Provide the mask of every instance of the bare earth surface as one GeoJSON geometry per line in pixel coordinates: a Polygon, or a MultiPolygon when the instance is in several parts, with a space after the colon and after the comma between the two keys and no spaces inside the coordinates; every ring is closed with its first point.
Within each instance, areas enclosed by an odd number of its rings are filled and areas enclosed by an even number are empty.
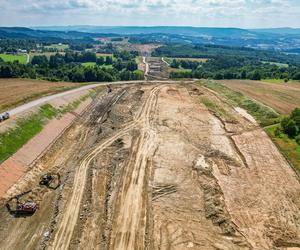
{"type": "Polygon", "coordinates": [[[39,210],[32,216],[15,218],[7,212],[4,199],[0,208],[0,249],[158,249],[175,249],[234,250],[254,249],[258,250],[271,249],[297,249],[300,245],[300,185],[296,175],[264,132],[245,116],[235,110],[213,93],[196,85],[172,82],[174,83],[124,85],[115,87],[112,93],[100,94],[94,101],[89,111],[78,117],[76,121],[33,167],[26,174],[13,188],[10,196],[32,189],[29,193],[21,197],[22,200],[33,200],[39,203],[39,210]],[[43,172],[59,172],[62,179],[62,186],[54,191],[38,185],[39,179],[43,172]],[[223,108],[228,116],[220,117],[209,111],[199,100],[204,96],[223,108]]]}
{"type": "Polygon", "coordinates": [[[40,96],[50,95],[66,90],[66,89],[75,87],[80,85],[75,83],[57,82],[51,82],[34,80],[22,79],[0,79],[0,112],[33,100],[42,97],[40,96]]]}
{"type": "Polygon", "coordinates": [[[300,83],[296,83],[276,84],[261,81],[241,80],[221,80],[216,82],[222,83],[236,91],[238,91],[259,101],[271,107],[277,111],[284,114],[288,114],[295,108],[300,106],[300,83]]]}

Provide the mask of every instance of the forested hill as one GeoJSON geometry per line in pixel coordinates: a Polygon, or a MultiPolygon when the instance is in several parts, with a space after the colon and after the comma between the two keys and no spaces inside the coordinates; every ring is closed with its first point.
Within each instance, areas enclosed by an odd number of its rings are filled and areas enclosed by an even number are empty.
{"type": "Polygon", "coordinates": [[[248,47],[269,50],[278,50],[293,53],[299,53],[300,49],[300,29],[289,29],[285,28],[279,29],[251,30],[235,28],[216,28],[194,27],[156,26],[158,27],[138,27],[130,26],[126,27],[86,26],[56,26],[52,27],[36,27],[32,29],[15,27],[0,27],[0,39],[7,38],[38,39],[72,39],[91,40],[95,38],[110,36],[129,36],[131,42],[138,43],[171,43],[194,44],[210,44],[248,47]]]}

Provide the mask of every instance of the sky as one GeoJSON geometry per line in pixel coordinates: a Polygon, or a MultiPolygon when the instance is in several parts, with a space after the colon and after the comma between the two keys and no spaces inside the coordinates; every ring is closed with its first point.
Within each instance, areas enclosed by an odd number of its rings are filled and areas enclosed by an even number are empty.
{"type": "Polygon", "coordinates": [[[180,0],[74,0],[0,0],[0,26],[29,26],[82,25],[115,26],[186,26],[209,27],[229,27],[252,28],[289,27],[300,27],[300,0],[180,0]]]}

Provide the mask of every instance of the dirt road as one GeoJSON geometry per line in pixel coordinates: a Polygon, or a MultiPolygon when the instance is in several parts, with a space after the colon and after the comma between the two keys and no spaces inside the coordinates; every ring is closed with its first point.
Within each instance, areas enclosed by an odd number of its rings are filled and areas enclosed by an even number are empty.
{"type": "Polygon", "coordinates": [[[145,178],[148,164],[147,160],[154,152],[156,134],[151,127],[152,123],[150,119],[151,112],[156,104],[157,92],[159,91],[159,87],[155,87],[150,93],[150,95],[138,116],[142,123],[139,138],[134,142],[133,149],[128,162],[125,167],[125,173],[123,183],[119,193],[116,208],[117,215],[114,222],[115,228],[112,234],[111,249],[137,249],[144,244],[146,231],[147,200],[144,195],[146,187],[145,178]]]}
{"type": "MultiPolygon", "coordinates": [[[[104,142],[85,157],[75,174],[72,193],[66,209],[63,213],[63,218],[58,228],[53,244],[53,249],[68,249],[72,234],[77,220],[86,180],[87,170],[92,160],[106,148],[119,138],[123,136],[127,133],[134,127],[138,126],[141,121],[146,125],[143,130],[147,129],[150,125],[150,117],[149,117],[151,108],[155,95],[156,89],[154,89],[145,103],[142,107],[142,109],[135,120],[123,128],[117,133],[104,142]]],[[[138,186],[129,186],[127,194],[123,194],[121,197],[125,196],[125,201],[122,201],[122,210],[120,216],[120,221],[118,224],[121,229],[128,226],[127,219],[131,222],[135,219],[139,218],[139,202],[133,200],[134,198],[134,192],[139,192],[137,197],[142,197],[142,187],[138,186]],[[124,214],[128,211],[132,212],[129,216],[124,214]],[[130,206],[135,203],[134,208],[130,206]]],[[[145,156],[147,156],[150,146],[147,146],[147,143],[143,144],[146,139],[146,134],[142,134],[143,140],[139,143],[145,147],[141,150],[138,150],[139,154],[145,154],[144,157],[136,156],[136,162],[133,171],[135,173],[127,177],[131,179],[130,184],[135,185],[135,183],[139,174],[145,174],[145,156]]],[[[127,247],[122,236],[117,242],[118,246],[116,249],[126,249],[127,247]]],[[[128,245],[129,249],[133,247],[135,232],[133,230],[128,245]]],[[[139,229],[138,224],[132,229],[138,231],[139,229]]],[[[137,183],[143,183],[143,177],[137,183]]]]}
{"type": "Polygon", "coordinates": [[[195,84],[174,82],[160,84],[154,83],[146,85],[121,85],[114,87],[113,93],[103,93],[98,96],[87,113],[78,118],[76,122],[29,171],[22,181],[16,184],[15,190],[33,190],[23,200],[36,200],[41,208],[32,216],[23,218],[15,218],[9,214],[3,204],[0,208],[0,249],[157,249],[243,250],[250,249],[261,250],[272,249],[276,250],[297,249],[300,245],[300,184],[295,174],[268,137],[255,123],[251,122],[218,96],[195,84]],[[62,186],[55,191],[38,185],[40,174],[50,172],[59,172],[62,177],[62,186]],[[216,114],[201,103],[204,98],[208,99],[216,105],[222,107],[222,114],[216,114]]]}

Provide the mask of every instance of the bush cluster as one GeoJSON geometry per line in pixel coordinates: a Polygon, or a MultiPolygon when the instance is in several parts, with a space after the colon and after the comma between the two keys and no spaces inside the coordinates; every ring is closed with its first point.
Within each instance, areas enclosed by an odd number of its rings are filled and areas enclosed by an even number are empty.
{"type": "Polygon", "coordinates": [[[296,141],[300,146],[300,110],[299,108],[295,108],[289,116],[282,119],[281,124],[282,131],[286,134],[291,138],[296,140],[296,141]]]}

